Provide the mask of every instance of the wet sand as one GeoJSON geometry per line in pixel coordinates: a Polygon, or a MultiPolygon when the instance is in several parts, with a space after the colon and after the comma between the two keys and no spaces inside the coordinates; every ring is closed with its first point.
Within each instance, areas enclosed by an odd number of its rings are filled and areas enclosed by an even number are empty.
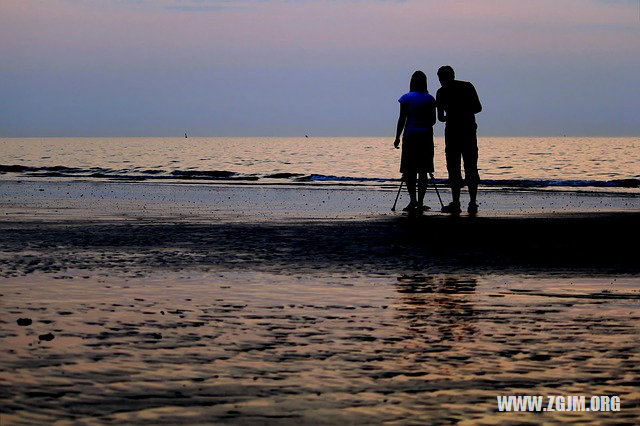
{"type": "Polygon", "coordinates": [[[267,424],[378,424],[557,422],[633,424],[640,414],[640,341],[640,267],[637,258],[639,212],[637,196],[529,193],[483,193],[484,209],[478,217],[452,217],[431,213],[418,218],[387,212],[393,191],[226,187],[202,188],[187,186],[177,193],[150,185],[123,187],[89,183],[65,184],[26,183],[34,195],[15,184],[1,186],[0,257],[1,288],[0,325],[0,400],[2,424],[49,424],[56,420],[119,424],[202,423],[267,424]],[[620,395],[622,402],[618,413],[497,413],[496,394],[563,395],[620,395]],[[531,207],[506,209],[518,200],[531,207]],[[543,214],[547,209],[559,209],[560,214],[543,214]],[[244,207],[262,202],[254,211],[244,207]]]}
{"type": "MultiPolygon", "coordinates": [[[[240,222],[247,223],[300,220],[370,219],[387,217],[396,218],[399,214],[390,212],[397,190],[396,184],[384,187],[304,185],[175,184],[93,181],[58,181],[53,178],[48,183],[41,180],[0,181],[0,221],[24,220],[33,221],[114,220],[149,220],[218,223],[240,222]]],[[[539,216],[567,213],[594,213],[640,211],[640,193],[631,190],[627,193],[494,190],[480,191],[480,217],[539,216]]],[[[426,216],[439,216],[439,203],[435,192],[430,185],[424,203],[433,209],[426,216]]],[[[409,202],[404,190],[398,202],[398,211],[409,202]]],[[[445,203],[451,199],[450,192],[441,186],[440,192],[445,203]]],[[[463,192],[462,202],[469,200],[463,192]]]]}

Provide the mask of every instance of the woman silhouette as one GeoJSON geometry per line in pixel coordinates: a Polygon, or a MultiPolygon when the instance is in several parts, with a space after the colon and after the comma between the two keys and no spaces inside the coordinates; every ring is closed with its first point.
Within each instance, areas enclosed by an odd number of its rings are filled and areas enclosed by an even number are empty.
{"type": "Polygon", "coordinates": [[[426,75],[421,71],[417,71],[412,74],[410,85],[410,91],[402,96],[399,100],[400,104],[400,113],[397,125],[396,137],[394,143],[394,148],[399,148],[401,134],[402,136],[402,150],[400,170],[406,183],[411,201],[404,211],[416,211],[420,212],[427,207],[423,206],[423,202],[427,184],[428,174],[434,171],[433,159],[434,155],[433,126],[436,122],[436,101],[428,92],[426,75]],[[418,177],[418,197],[416,201],[416,177],[418,177]]]}

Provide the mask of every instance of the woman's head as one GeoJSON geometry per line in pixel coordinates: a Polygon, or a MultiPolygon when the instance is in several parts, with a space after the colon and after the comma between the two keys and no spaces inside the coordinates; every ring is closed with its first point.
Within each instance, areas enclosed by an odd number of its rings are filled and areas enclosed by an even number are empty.
{"type": "Polygon", "coordinates": [[[428,92],[427,83],[427,78],[425,74],[421,71],[417,71],[412,74],[410,85],[410,92],[428,92]]]}

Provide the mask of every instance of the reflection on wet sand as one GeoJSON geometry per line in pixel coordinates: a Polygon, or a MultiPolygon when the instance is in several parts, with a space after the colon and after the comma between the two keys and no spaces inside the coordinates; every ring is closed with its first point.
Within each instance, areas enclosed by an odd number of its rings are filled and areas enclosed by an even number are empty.
{"type": "Polygon", "coordinates": [[[477,330],[473,323],[474,319],[474,302],[473,297],[477,284],[476,279],[452,276],[440,276],[402,275],[398,277],[396,287],[403,304],[398,307],[399,319],[407,321],[410,329],[424,338],[426,343],[436,344],[448,341],[458,341],[471,339],[477,330]]]}
{"type": "Polygon", "coordinates": [[[213,423],[228,422],[252,424],[325,423],[340,424],[490,422],[530,421],[629,422],[640,414],[637,374],[640,369],[640,314],[634,278],[609,283],[601,279],[549,278],[467,274],[402,275],[318,274],[312,276],[233,271],[168,273],[140,278],[98,271],[55,276],[45,274],[5,280],[0,309],[0,400],[3,422],[49,423],[55,419],[109,423],[213,423]],[[572,395],[621,395],[620,413],[497,413],[497,394],[572,395]],[[31,318],[31,325],[19,325],[19,318],[31,318]],[[52,333],[52,341],[38,340],[40,335],[52,333]]]}

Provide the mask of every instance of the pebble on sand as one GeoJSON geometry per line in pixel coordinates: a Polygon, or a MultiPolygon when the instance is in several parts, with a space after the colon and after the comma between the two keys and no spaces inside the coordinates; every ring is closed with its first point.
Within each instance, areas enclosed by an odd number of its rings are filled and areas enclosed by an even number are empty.
{"type": "Polygon", "coordinates": [[[50,341],[54,339],[56,337],[51,333],[46,333],[48,334],[39,335],[39,340],[50,341]]]}
{"type": "Polygon", "coordinates": [[[17,320],[17,324],[20,326],[28,326],[32,324],[32,320],[29,318],[20,318],[17,320]]]}

